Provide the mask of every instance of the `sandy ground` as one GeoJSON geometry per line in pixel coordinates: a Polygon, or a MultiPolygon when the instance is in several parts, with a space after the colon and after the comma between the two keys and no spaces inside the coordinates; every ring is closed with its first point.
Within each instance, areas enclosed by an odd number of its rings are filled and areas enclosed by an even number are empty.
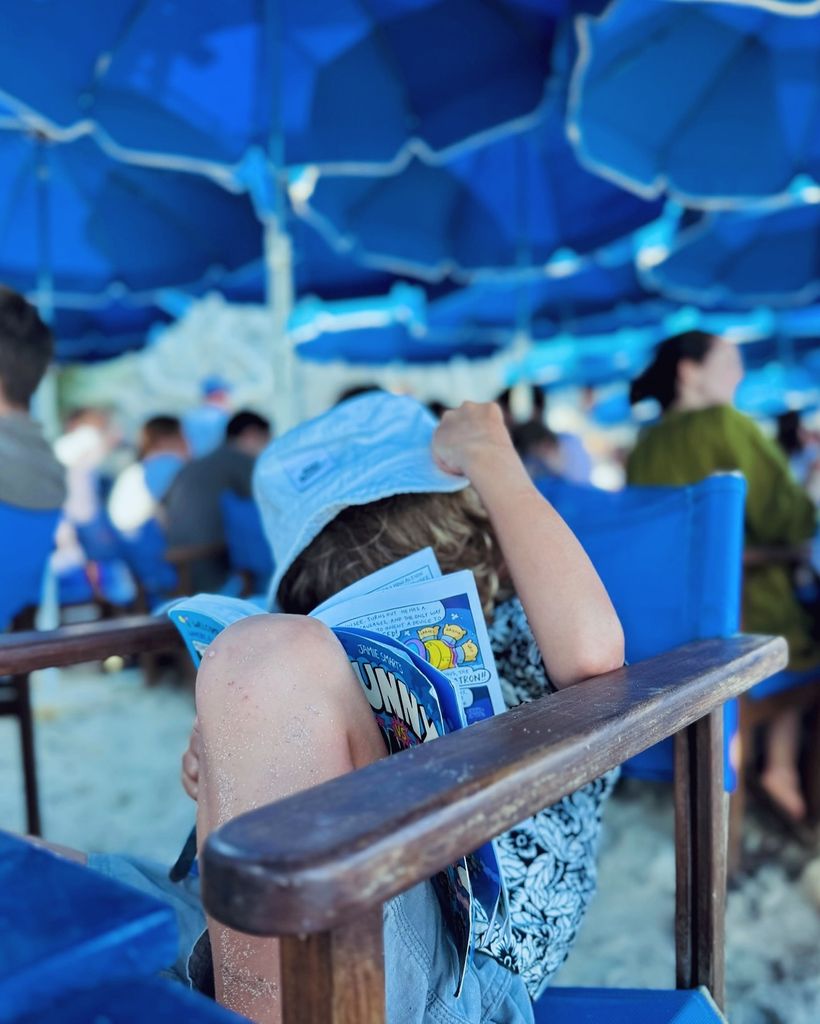
{"type": "MultiPolygon", "coordinates": [[[[148,689],[135,669],[109,675],[78,669],[42,674],[36,681],[37,741],[45,837],[78,848],[106,851],[123,850],[171,863],[193,822],[194,808],[178,784],[179,760],[194,713],[191,692],[168,684],[148,689]]],[[[558,984],[668,987],[674,979],[673,910],[674,878],[671,791],[663,786],[632,783],[621,787],[607,809],[605,838],[600,863],[600,890],[571,957],[558,978],[558,984]]],[[[765,830],[754,819],[747,830],[755,870],[740,878],[730,893],[727,920],[727,974],[730,1020],[735,1024],[816,1024],[820,1019],[820,858],[765,830]]],[[[18,832],[24,825],[22,790],[15,722],[0,718],[0,827],[18,832]]]]}

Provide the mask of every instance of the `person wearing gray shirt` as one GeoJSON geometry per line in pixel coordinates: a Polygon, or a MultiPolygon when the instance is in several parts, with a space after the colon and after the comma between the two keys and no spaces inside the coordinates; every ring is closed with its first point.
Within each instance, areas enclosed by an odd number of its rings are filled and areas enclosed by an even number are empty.
{"type": "MultiPolygon", "coordinates": [[[[251,498],[251,480],[255,459],[270,441],[270,426],[267,420],[252,412],[244,411],[236,414],[228,423],[224,442],[213,452],[189,463],[178,473],[164,500],[164,517],[169,548],[219,544],[225,541],[220,499],[223,492],[232,491],[244,498],[251,498]]],[[[216,553],[193,561],[191,568],[191,580],[194,591],[218,591],[229,574],[226,553],[216,553]]]]}
{"type": "Polygon", "coordinates": [[[29,414],[31,398],[45,373],[53,354],[53,337],[33,306],[17,293],[0,286],[0,503],[33,510],[60,509],[66,497],[64,471],[43,435],[41,427],[29,414]]]}

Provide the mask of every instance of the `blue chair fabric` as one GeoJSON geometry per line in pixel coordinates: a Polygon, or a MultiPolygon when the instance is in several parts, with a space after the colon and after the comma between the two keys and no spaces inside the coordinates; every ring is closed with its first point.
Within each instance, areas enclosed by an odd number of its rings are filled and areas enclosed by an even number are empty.
{"type": "MultiPolygon", "coordinates": [[[[631,487],[615,493],[550,478],[538,481],[539,490],[550,500],[579,538],[606,586],[625,629],[627,660],[638,661],[699,638],[730,635],[739,630],[745,482],[740,475],[722,474],[688,487],[631,487]]],[[[672,779],[672,743],[671,739],[628,761],[624,774],[663,780],[672,779]]],[[[730,740],[737,730],[737,707],[733,701],[725,709],[725,780],[728,789],[734,789],[737,778],[729,757],[730,740]]]]}
{"type": "Polygon", "coordinates": [[[706,990],[686,990],[665,991],[618,989],[581,989],[556,987],[549,990],[534,1006],[535,1024],[629,1024],[713,1024],[726,1021],[706,990]]]}
{"type": "Polygon", "coordinates": [[[212,1000],[186,989],[179,984],[154,978],[139,978],[113,983],[88,991],[74,993],[70,998],[51,1005],[44,1010],[15,1019],[13,1024],[53,1024],[58,1021],[62,1024],[147,1024],[177,1024],[191,1022],[198,1024],[241,1024],[247,1020],[225,1009],[212,1000]]]}
{"type": "Polygon", "coordinates": [[[273,571],[274,565],[270,547],[264,532],[258,508],[253,500],[242,497],[231,491],[225,491],[220,498],[230,567],[232,572],[247,573],[251,576],[255,593],[266,593],[273,571]]]}
{"type": "Polygon", "coordinates": [[[13,618],[26,607],[39,604],[44,571],[53,546],[60,513],[56,510],[28,510],[0,503],[0,537],[4,537],[3,556],[0,560],[0,630],[8,628],[13,618]]]}
{"type": "Polygon", "coordinates": [[[178,587],[178,575],[175,567],[165,560],[167,541],[160,523],[155,519],[150,519],[137,530],[130,534],[121,536],[122,553],[123,557],[143,591],[149,610],[175,594],[178,587]]]}
{"type": "Polygon", "coordinates": [[[6,1021],[43,1010],[56,998],[72,997],[77,991],[122,978],[151,975],[175,960],[177,949],[177,927],[172,909],[151,897],[5,833],[0,833],[0,920],[3,924],[0,946],[0,1017],[6,1021]]]}

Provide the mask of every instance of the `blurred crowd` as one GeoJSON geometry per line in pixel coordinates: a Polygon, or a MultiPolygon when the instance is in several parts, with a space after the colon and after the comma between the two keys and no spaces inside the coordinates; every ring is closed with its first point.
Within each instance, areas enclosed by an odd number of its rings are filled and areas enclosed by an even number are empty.
{"type": "MultiPolygon", "coordinates": [[[[62,510],[53,565],[60,607],[68,618],[77,607],[107,616],[124,610],[149,609],[179,593],[204,590],[232,594],[262,593],[273,564],[253,502],[252,479],[255,460],[273,437],[269,410],[236,409],[228,382],[212,376],[201,381],[199,403],[178,416],[158,409],[129,437],[113,408],[70,409],[52,446],[29,411],[52,354],[52,337],[36,312],[19,294],[3,289],[0,300],[0,502],[17,508],[62,510]]],[[[699,330],[666,339],[631,388],[632,404],[652,402],[656,410],[640,433],[606,432],[583,417],[595,397],[581,393],[572,430],[561,410],[549,407],[546,389],[528,384],[505,390],[496,397],[520,457],[533,479],[557,478],[576,486],[683,485],[720,471],[741,471],[748,482],[745,527],[747,551],[805,551],[814,540],[815,557],[762,559],[747,564],[744,576],[743,626],[750,631],[784,634],[790,642],[790,669],[801,671],[820,667],[816,525],[820,486],[820,435],[807,426],[796,411],[785,411],[776,422],[760,425],[734,408],[733,399],[744,372],[738,347],[699,330]]],[[[796,710],[774,717],[767,727],[759,779],[764,792],[787,822],[800,823],[807,815],[798,770],[803,722],[796,710]]],[[[338,402],[374,387],[364,383],[339,395],[338,402]]],[[[447,407],[438,401],[429,407],[440,418],[447,407]]]]}

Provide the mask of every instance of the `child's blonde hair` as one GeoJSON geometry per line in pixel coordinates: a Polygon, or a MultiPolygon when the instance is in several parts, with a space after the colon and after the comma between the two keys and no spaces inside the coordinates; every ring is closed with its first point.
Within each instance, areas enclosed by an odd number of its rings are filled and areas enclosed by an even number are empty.
{"type": "Polygon", "coordinates": [[[500,595],[504,574],[503,559],[486,511],[473,487],[452,493],[399,494],[364,505],[348,507],[331,521],[293,563],[283,578],[278,591],[279,604],[283,612],[305,614],[338,591],[367,575],[427,546],[432,546],[444,574],[468,568],[474,573],[480,599],[486,614],[490,614],[500,595]]]}

